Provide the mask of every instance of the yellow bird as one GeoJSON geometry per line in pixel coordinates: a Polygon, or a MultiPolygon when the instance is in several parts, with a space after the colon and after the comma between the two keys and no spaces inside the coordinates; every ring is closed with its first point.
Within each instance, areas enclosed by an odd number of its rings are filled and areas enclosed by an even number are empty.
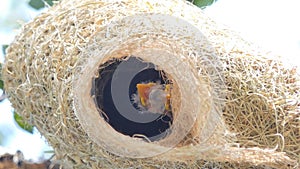
{"type": "Polygon", "coordinates": [[[164,84],[149,82],[151,83],[140,83],[136,85],[137,89],[137,94],[133,94],[133,100],[138,106],[141,110],[145,110],[154,113],[166,114],[171,108],[170,101],[171,95],[170,93],[171,89],[171,85],[169,84],[164,84]]]}

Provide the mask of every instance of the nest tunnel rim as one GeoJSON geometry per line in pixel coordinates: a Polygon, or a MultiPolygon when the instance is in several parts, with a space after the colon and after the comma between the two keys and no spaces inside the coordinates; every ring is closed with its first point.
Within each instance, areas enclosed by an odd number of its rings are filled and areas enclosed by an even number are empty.
{"type": "MultiPolygon", "coordinates": [[[[179,119],[185,119],[188,126],[177,125],[178,123],[174,122],[173,126],[177,127],[174,131],[182,130],[186,133],[190,132],[196,120],[202,124],[197,131],[201,135],[203,130],[208,130],[202,133],[206,134],[210,132],[210,128],[205,128],[206,124],[209,119],[210,105],[202,105],[207,110],[195,110],[191,107],[196,107],[203,104],[203,99],[209,99],[210,94],[207,88],[207,84],[203,83],[199,90],[199,83],[198,72],[190,68],[190,65],[180,59],[185,51],[179,48],[174,48],[174,43],[176,47],[176,41],[164,36],[157,38],[158,35],[166,32],[159,32],[159,34],[150,35],[140,38],[141,32],[130,32],[126,35],[114,34],[111,30],[111,40],[122,39],[123,41],[112,46],[108,46],[106,41],[100,39],[107,34],[108,29],[104,29],[95,34],[88,44],[87,50],[81,55],[89,55],[89,60],[83,63],[79,71],[81,72],[74,84],[74,96],[75,113],[83,127],[91,139],[108,151],[121,156],[140,158],[150,157],[167,151],[176,146],[180,142],[172,140],[168,137],[157,144],[142,143],[134,139],[121,136],[118,141],[113,137],[104,139],[109,141],[109,143],[104,141],[92,128],[101,128],[98,123],[90,124],[90,121],[96,120],[101,121],[96,114],[84,115],[79,112],[87,112],[86,107],[93,107],[91,99],[82,92],[84,88],[91,89],[91,73],[98,69],[100,65],[112,58],[120,58],[124,56],[135,56],[159,66],[166,72],[172,76],[177,82],[181,94],[181,98],[190,98],[193,102],[181,99],[181,109],[189,111],[182,111],[191,115],[179,113],[179,119]],[[125,143],[129,143],[116,151],[116,146],[125,143]],[[179,68],[184,74],[179,75],[175,73],[179,68]],[[83,102],[82,98],[90,99],[88,104],[83,102]],[[127,147],[132,147],[136,147],[134,151],[127,147]],[[145,44],[143,47],[135,45],[145,44]],[[201,119],[197,118],[200,113],[201,119]],[[153,52],[157,54],[155,58],[153,52]],[[79,82],[89,82],[84,84],[79,82]],[[166,65],[172,65],[167,68],[166,65]],[[200,95],[204,97],[197,97],[200,95]]],[[[132,18],[128,17],[114,23],[112,27],[118,26],[123,28],[132,18]]],[[[152,14],[145,14],[137,19],[143,18],[157,20],[156,15],[152,14]]],[[[164,19],[165,15],[157,14],[160,22],[164,19]]],[[[179,139],[183,139],[184,135],[176,133],[179,139]]],[[[177,26],[178,32],[186,31],[177,26]]],[[[155,28],[150,27],[150,31],[155,32],[155,28]]],[[[102,122],[101,125],[111,128],[102,122]]],[[[149,29],[149,25],[144,26],[149,29]]],[[[160,25],[165,28],[166,25],[160,25]]],[[[190,31],[195,34],[194,30],[190,31]]],[[[167,16],[169,20],[171,16],[167,16]]],[[[171,19],[179,19],[174,17],[171,19]]],[[[93,108],[96,113],[96,108],[93,108]]],[[[183,28],[188,29],[187,26],[183,28]]]]}

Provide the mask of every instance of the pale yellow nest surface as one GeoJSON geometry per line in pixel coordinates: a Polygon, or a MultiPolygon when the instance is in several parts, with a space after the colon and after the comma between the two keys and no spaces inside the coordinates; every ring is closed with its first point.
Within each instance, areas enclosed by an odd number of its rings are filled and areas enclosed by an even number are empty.
{"type": "Polygon", "coordinates": [[[55,150],[57,158],[61,160],[66,167],[83,168],[246,168],[263,168],[267,166],[277,168],[296,168],[300,161],[300,113],[299,76],[295,69],[286,67],[279,59],[247,42],[225,27],[217,24],[206,16],[200,9],[182,0],[79,0],[64,0],[24,26],[20,33],[8,49],[3,74],[5,82],[5,87],[13,106],[26,120],[35,125],[55,150]],[[151,143],[141,143],[115,131],[101,120],[100,116],[95,118],[95,124],[92,118],[95,113],[80,104],[89,100],[91,96],[87,93],[91,77],[96,75],[95,71],[111,58],[118,58],[137,54],[143,59],[156,64],[173,78],[178,88],[173,91],[173,103],[182,107],[172,106],[179,120],[175,123],[174,134],[157,144],[151,143]],[[162,14],[183,20],[197,28],[203,39],[198,39],[178,28],[178,36],[171,37],[159,22],[157,30],[150,26],[130,24],[126,17],[142,16],[151,17],[151,14],[162,14]],[[196,121],[185,138],[171,150],[153,157],[135,158],[120,156],[114,152],[131,153],[149,153],[160,150],[175,138],[182,134],[181,128],[190,125],[189,121],[196,121]],[[150,55],[139,48],[147,50],[154,49],[152,54],[159,54],[163,50],[165,55],[160,57],[150,55]],[[114,147],[108,144],[111,140],[112,145],[121,144],[114,147]],[[118,139],[123,140],[123,145],[118,139]],[[87,79],[87,85],[83,84],[87,79]]]}

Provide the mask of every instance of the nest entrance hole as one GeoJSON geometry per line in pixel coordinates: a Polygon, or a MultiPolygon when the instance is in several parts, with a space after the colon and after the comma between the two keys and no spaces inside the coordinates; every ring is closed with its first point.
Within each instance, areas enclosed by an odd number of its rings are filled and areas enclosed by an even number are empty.
{"type": "MultiPolygon", "coordinates": [[[[101,117],[112,127],[118,132],[131,137],[143,137],[151,141],[157,141],[166,137],[173,122],[172,109],[166,110],[162,113],[154,113],[157,118],[149,122],[139,122],[133,121],[125,117],[122,113],[123,110],[118,109],[113,98],[114,90],[113,92],[112,86],[113,80],[124,90],[128,93],[125,97],[123,102],[129,106],[133,107],[135,111],[129,113],[139,113],[139,115],[148,114],[153,112],[144,111],[141,107],[141,103],[135,101],[134,97],[140,98],[136,95],[138,94],[137,84],[144,84],[155,83],[156,86],[161,86],[172,85],[172,81],[167,76],[163,70],[157,70],[157,66],[152,63],[144,61],[138,57],[130,56],[131,57],[115,58],[110,60],[103,64],[99,68],[99,75],[93,79],[93,86],[91,94],[95,96],[94,100],[101,117]],[[123,73],[132,73],[133,66],[141,67],[141,70],[136,73],[130,81],[129,87],[124,88],[122,79],[113,78],[118,68],[123,73]],[[129,61],[136,64],[128,64],[129,61]]],[[[171,108],[171,104],[169,101],[170,106],[171,108]]]]}

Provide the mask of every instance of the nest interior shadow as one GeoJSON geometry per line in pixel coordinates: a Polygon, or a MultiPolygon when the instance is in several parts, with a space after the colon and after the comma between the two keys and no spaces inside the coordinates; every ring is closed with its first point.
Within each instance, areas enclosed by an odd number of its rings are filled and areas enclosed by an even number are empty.
{"type": "MultiPolygon", "coordinates": [[[[137,84],[140,84],[154,82],[160,85],[165,85],[170,83],[170,80],[166,78],[165,73],[161,70],[157,70],[155,65],[151,63],[143,61],[139,58],[131,56],[133,57],[125,57],[122,59],[112,59],[107,62],[99,68],[99,76],[93,79],[93,86],[90,94],[95,96],[94,100],[96,105],[103,112],[99,112],[101,117],[103,117],[110,125],[112,127],[117,131],[125,135],[133,137],[137,135],[142,135],[147,137],[151,141],[157,141],[165,137],[168,133],[173,121],[172,117],[172,113],[171,109],[168,113],[162,114],[145,111],[141,111],[140,106],[134,102],[132,98],[137,92],[137,84]],[[112,96],[112,84],[113,76],[120,64],[127,65],[122,67],[120,71],[127,74],[131,73],[132,67],[136,65],[143,68],[130,80],[129,87],[124,89],[128,91],[128,95],[121,99],[124,99],[124,103],[128,107],[133,107],[135,111],[130,112],[128,113],[139,115],[146,115],[143,117],[147,118],[149,114],[153,114],[153,117],[158,117],[153,120],[148,122],[143,122],[133,121],[127,118],[123,115],[121,111],[129,111],[127,110],[122,110],[118,109],[114,100],[112,96]],[[130,100],[130,103],[126,102],[126,100],[130,100]],[[128,64],[129,60],[132,64],[128,64]]],[[[119,85],[123,85],[122,79],[117,77],[115,80],[119,85]]],[[[116,96],[119,97],[123,97],[125,96],[116,96]]]]}

